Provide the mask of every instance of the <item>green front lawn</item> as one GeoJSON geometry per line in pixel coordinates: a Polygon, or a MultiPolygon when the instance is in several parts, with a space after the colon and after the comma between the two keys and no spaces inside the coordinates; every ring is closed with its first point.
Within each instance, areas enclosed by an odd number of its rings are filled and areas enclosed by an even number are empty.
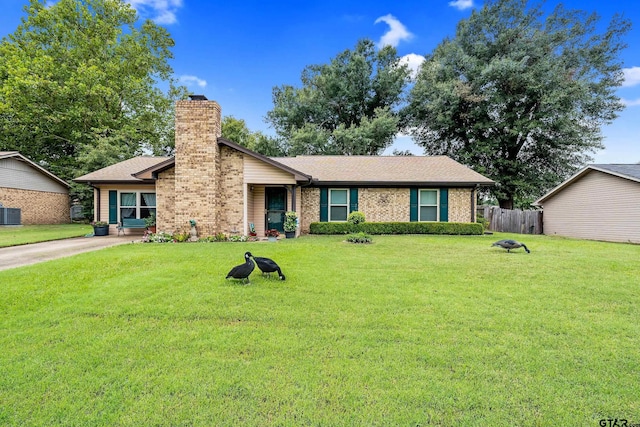
{"type": "Polygon", "coordinates": [[[40,225],[10,226],[0,226],[0,247],[4,247],[62,239],[73,237],[80,237],[93,232],[93,228],[87,224],[77,224],[40,225]]]}
{"type": "Polygon", "coordinates": [[[488,236],[375,236],[373,245],[348,244],[339,236],[315,236],[269,243],[130,244],[0,273],[0,425],[52,426],[57,425],[201,425],[205,426],[334,425],[597,426],[600,419],[624,419],[640,424],[640,293],[638,289],[640,246],[581,241],[540,236],[519,236],[533,252],[527,255],[521,248],[510,254],[490,244],[513,235],[488,236]],[[279,261],[287,281],[262,278],[256,269],[248,286],[223,278],[247,251],[279,261]]]}

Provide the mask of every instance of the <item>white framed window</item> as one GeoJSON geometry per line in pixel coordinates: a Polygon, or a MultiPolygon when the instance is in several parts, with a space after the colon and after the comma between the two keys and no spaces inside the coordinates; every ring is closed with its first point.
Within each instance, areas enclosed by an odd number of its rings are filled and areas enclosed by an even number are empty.
{"type": "Polygon", "coordinates": [[[152,192],[119,192],[119,211],[120,221],[125,218],[132,218],[143,219],[156,214],[156,193],[152,192]]]}
{"type": "Polygon", "coordinates": [[[439,221],[439,191],[436,189],[420,189],[419,192],[419,204],[418,208],[419,212],[419,221],[439,221]]]}
{"type": "Polygon", "coordinates": [[[349,210],[349,189],[329,189],[329,203],[328,207],[329,215],[328,221],[333,222],[347,221],[349,210]]]}

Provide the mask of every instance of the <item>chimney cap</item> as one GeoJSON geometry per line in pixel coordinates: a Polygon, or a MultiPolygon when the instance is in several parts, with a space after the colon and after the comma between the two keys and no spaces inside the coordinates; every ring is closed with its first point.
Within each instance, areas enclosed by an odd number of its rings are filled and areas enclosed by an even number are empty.
{"type": "Polygon", "coordinates": [[[190,100],[198,101],[207,100],[206,96],[202,95],[189,95],[190,100]]]}

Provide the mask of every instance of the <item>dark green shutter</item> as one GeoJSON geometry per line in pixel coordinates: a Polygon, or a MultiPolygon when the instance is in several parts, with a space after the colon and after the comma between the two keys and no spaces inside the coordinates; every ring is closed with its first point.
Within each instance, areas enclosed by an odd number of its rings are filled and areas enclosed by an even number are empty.
{"type": "Polygon", "coordinates": [[[112,224],[117,224],[117,191],[113,190],[109,190],[109,223],[112,224]]]}
{"type": "Polygon", "coordinates": [[[441,188],[440,191],[440,222],[448,222],[448,189],[446,188],[441,188]]]}
{"type": "Polygon", "coordinates": [[[410,188],[410,222],[414,222],[418,221],[418,189],[416,188],[410,188]]]}
{"type": "Polygon", "coordinates": [[[350,188],[350,208],[349,212],[358,211],[358,188],[350,188]]]}
{"type": "Polygon", "coordinates": [[[326,188],[320,188],[320,222],[328,222],[328,189],[326,188]]]}

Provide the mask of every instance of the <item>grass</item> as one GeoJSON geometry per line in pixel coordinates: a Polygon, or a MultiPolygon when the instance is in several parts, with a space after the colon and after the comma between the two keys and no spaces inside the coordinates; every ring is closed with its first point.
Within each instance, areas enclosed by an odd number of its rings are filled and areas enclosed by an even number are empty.
{"type": "Polygon", "coordinates": [[[493,236],[375,236],[371,245],[348,244],[339,236],[315,236],[270,243],[129,244],[0,273],[0,425],[85,425],[209,425],[224,426],[443,425],[596,426],[601,418],[625,418],[640,423],[640,294],[638,290],[640,246],[571,240],[541,236],[520,236],[533,253],[527,254],[520,249],[511,253],[490,246],[493,241],[516,236],[502,234],[493,236]],[[223,279],[232,266],[240,264],[246,251],[278,260],[288,280],[282,282],[252,273],[250,286],[223,279]]]}
{"type": "Polygon", "coordinates": [[[0,226],[0,247],[6,247],[68,238],[73,237],[80,237],[93,232],[93,228],[89,225],[85,224],[77,224],[40,225],[10,226],[0,226]]]}

